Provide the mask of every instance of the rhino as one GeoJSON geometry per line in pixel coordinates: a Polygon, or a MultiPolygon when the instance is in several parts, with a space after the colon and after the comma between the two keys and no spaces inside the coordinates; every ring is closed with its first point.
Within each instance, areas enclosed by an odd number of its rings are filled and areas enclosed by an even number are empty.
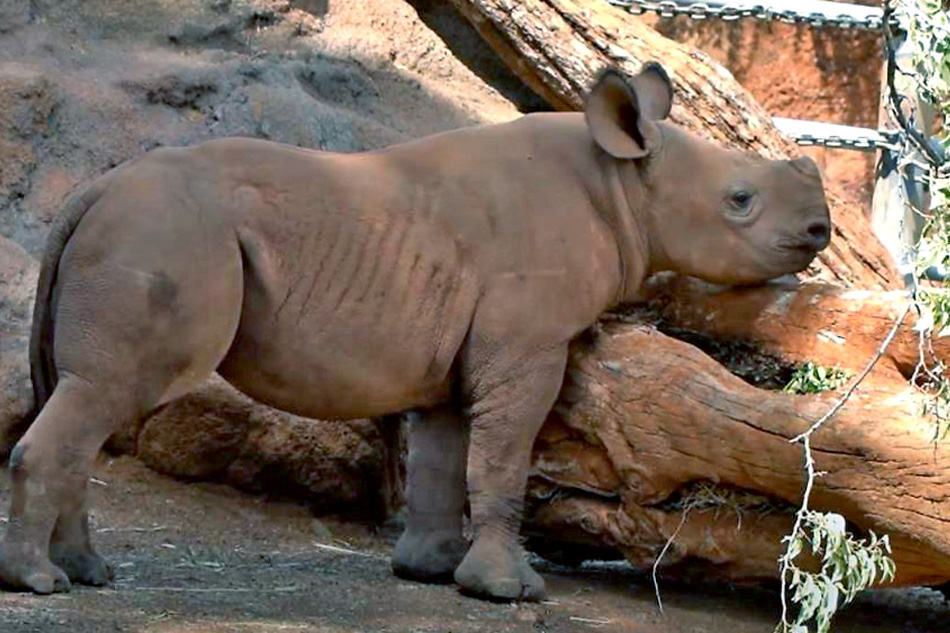
{"type": "Polygon", "coordinates": [[[117,428],[195,389],[215,371],[244,393],[268,405],[316,419],[351,419],[414,411],[407,461],[407,522],[391,561],[396,574],[419,581],[454,581],[467,593],[487,598],[541,600],[545,583],[527,562],[518,538],[533,440],[560,392],[571,342],[609,309],[634,299],[648,275],[669,270],[721,284],[751,284],[803,270],[829,242],[831,225],[819,171],[811,159],[768,160],[721,148],[665,121],[671,109],[673,85],[660,64],[648,63],[633,77],[609,69],[598,75],[583,112],[530,114],[512,122],[456,130],[374,151],[340,155],[245,138],[214,140],[191,147],[156,149],[103,175],[68,203],[51,228],[38,284],[29,356],[39,414],[11,452],[12,504],[0,554],[0,579],[6,587],[44,594],[109,582],[113,570],[93,549],[88,526],[87,482],[96,453],[117,428]],[[471,544],[463,533],[466,492],[470,510],[471,544]]]}

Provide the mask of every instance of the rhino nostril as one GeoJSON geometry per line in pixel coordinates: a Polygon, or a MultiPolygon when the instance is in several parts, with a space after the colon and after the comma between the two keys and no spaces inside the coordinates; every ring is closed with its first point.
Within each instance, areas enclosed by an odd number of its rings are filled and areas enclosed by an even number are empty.
{"type": "Polygon", "coordinates": [[[809,225],[807,229],[807,233],[812,241],[816,243],[820,243],[828,240],[830,231],[828,224],[824,222],[816,222],[809,225]]]}

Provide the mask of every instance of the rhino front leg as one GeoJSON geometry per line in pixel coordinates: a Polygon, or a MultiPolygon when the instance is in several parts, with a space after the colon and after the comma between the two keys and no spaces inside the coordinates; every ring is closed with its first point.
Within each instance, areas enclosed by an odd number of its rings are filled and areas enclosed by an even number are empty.
{"type": "Polygon", "coordinates": [[[462,533],[465,496],[465,463],[467,432],[467,424],[457,407],[447,405],[415,413],[410,419],[406,478],[408,515],[406,528],[396,545],[393,556],[393,571],[400,577],[427,582],[451,582],[453,574],[466,552],[468,545],[462,533]]]}
{"type": "Polygon", "coordinates": [[[542,600],[545,594],[544,580],[529,566],[519,540],[525,490],[534,439],[555,401],[563,380],[568,350],[564,347],[519,355],[510,350],[486,360],[482,353],[473,355],[484,360],[463,378],[469,386],[471,426],[467,474],[474,542],[455,573],[455,580],[465,592],[496,599],[542,600]]]}

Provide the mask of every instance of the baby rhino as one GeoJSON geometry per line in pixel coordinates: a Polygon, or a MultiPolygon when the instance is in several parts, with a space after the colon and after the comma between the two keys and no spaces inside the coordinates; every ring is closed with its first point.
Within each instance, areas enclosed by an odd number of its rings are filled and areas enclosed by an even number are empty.
{"type": "Polygon", "coordinates": [[[649,274],[668,269],[723,284],[750,284],[804,269],[830,240],[829,215],[818,170],[809,159],[769,161],[720,148],[667,123],[673,87],[662,67],[650,63],[632,79],[608,70],[596,82],[583,113],[534,113],[513,122],[449,132],[371,152],[343,156],[250,139],[217,140],[186,148],[156,150],[101,177],[69,204],[52,228],[42,267],[33,322],[32,372],[40,413],[11,454],[12,506],[0,552],[0,578],[6,586],[44,593],[68,590],[71,582],[101,585],[112,573],[90,543],[86,485],[94,455],[118,427],[196,388],[215,370],[237,388],[264,403],[311,418],[349,419],[416,410],[408,459],[408,524],[393,554],[393,569],[401,576],[427,581],[454,579],[465,592],[498,599],[541,599],[545,583],[524,559],[518,537],[533,440],[562,386],[569,342],[609,308],[632,299],[649,274]],[[474,540],[469,546],[461,530],[467,486],[474,540]]]}

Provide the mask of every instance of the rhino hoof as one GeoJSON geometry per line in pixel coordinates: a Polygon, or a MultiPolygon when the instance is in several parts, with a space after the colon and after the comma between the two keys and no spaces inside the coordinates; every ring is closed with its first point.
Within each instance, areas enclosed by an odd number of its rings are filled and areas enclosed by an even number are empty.
{"type": "Polygon", "coordinates": [[[77,553],[59,555],[53,554],[51,557],[54,564],[65,572],[70,581],[80,584],[94,586],[104,586],[114,579],[114,569],[102,557],[93,552],[81,552],[77,553]]]}
{"type": "Polygon", "coordinates": [[[392,558],[392,567],[394,574],[402,578],[426,583],[450,583],[453,579],[453,574],[465,555],[469,545],[455,530],[449,533],[414,530],[407,528],[396,544],[392,558]]]}
{"type": "Polygon", "coordinates": [[[71,589],[71,583],[65,572],[48,561],[41,561],[22,556],[11,554],[6,547],[1,547],[0,552],[0,584],[12,590],[30,591],[40,594],[47,594],[67,592],[71,589]]]}
{"type": "Polygon", "coordinates": [[[516,547],[512,550],[490,545],[481,547],[476,543],[455,572],[455,579],[464,593],[495,600],[505,600],[542,601],[546,595],[544,579],[525,561],[520,547],[516,547]]]}

